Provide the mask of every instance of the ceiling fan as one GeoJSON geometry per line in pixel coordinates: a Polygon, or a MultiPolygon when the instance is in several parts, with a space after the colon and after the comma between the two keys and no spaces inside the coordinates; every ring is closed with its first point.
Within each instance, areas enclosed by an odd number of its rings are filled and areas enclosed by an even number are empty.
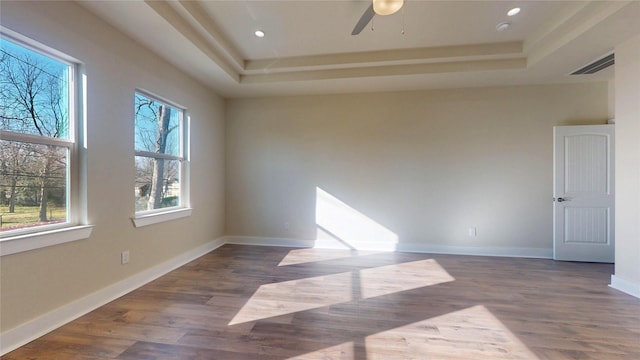
{"type": "Polygon", "coordinates": [[[351,34],[352,35],[358,35],[366,26],[372,19],[376,15],[390,15],[396,12],[403,6],[404,0],[372,0],[372,2],[365,11],[356,24],[351,34]]]}

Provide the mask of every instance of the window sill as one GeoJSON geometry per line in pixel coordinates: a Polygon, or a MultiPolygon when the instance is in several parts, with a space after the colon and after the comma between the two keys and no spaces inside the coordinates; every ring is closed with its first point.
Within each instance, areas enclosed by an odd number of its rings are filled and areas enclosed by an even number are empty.
{"type": "Polygon", "coordinates": [[[163,222],[177,219],[191,216],[192,210],[191,208],[181,208],[181,209],[158,213],[139,215],[133,218],[132,219],[134,226],[137,228],[163,222]]]}
{"type": "Polygon", "coordinates": [[[94,226],[86,225],[81,225],[64,228],[14,236],[0,239],[0,256],[4,256],[51,246],[89,238],[94,226]]]}

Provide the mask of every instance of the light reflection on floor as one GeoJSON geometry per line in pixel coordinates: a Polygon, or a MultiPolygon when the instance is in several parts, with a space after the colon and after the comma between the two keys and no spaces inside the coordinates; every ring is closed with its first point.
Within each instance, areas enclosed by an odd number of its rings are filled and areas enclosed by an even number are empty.
{"type": "Polygon", "coordinates": [[[334,346],[328,347],[320,350],[297,356],[288,359],[295,360],[307,360],[330,359],[355,359],[355,350],[353,342],[347,342],[334,346]]]}
{"type": "Polygon", "coordinates": [[[282,259],[278,266],[284,266],[308,263],[349,258],[373,255],[382,253],[378,251],[370,251],[352,250],[344,248],[341,250],[334,249],[330,250],[315,250],[311,251],[308,249],[298,249],[289,251],[287,255],[282,259]]]}
{"type": "Polygon", "coordinates": [[[512,332],[485,307],[481,305],[471,307],[375,334],[366,337],[367,360],[409,359],[416,354],[424,354],[426,359],[464,359],[485,358],[489,356],[493,359],[538,359],[512,332]]]}
{"type": "Polygon", "coordinates": [[[233,325],[327,306],[360,299],[366,299],[448,282],[456,280],[433,259],[423,260],[327,275],[261,285],[251,298],[236,315],[228,325],[233,325]],[[402,283],[396,280],[403,278],[402,283]]]}

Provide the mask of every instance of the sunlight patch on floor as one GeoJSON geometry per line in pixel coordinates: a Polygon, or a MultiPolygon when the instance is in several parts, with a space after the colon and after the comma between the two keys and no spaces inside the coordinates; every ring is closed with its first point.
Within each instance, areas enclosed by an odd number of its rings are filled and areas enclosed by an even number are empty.
{"type": "Polygon", "coordinates": [[[353,300],[352,295],[352,275],[350,271],[342,273],[262,285],[258,289],[251,298],[236,315],[228,325],[231,325],[268,318],[330,305],[353,300]]]}
{"type": "Polygon", "coordinates": [[[461,310],[371,335],[365,338],[367,353],[367,360],[411,358],[414,354],[424,354],[425,358],[444,359],[523,359],[532,360],[539,359],[510,330],[485,307],[481,305],[471,307],[461,310]]]}
{"type": "Polygon", "coordinates": [[[287,359],[294,360],[307,360],[330,359],[355,359],[354,346],[353,342],[347,342],[315,351],[289,358],[287,359]]]}
{"type": "Polygon", "coordinates": [[[284,266],[308,263],[327,261],[373,255],[381,253],[377,251],[357,251],[349,249],[298,249],[289,251],[285,257],[281,261],[277,266],[284,266]]]}
{"type": "Polygon", "coordinates": [[[261,285],[251,298],[236,315],[228,325],[233,325],[298,312],[361,299],[366,299],[448,282],[456,280],[433,259],[423,260],[354,271],[269,284],[261,285]],[[402,283],[396,280],[403,278],[402,283]]]}
{"type": "Polygon", "coordinates": [[[360,271],[360,295],[365,299],[419,288],[429,286],[450,282],[456,280],[445,269],[441,267],[437,261],[432,259],[422,260],[367,269],[360,271]],[[402,278],[402,283],[397,280],[402,278]]]}

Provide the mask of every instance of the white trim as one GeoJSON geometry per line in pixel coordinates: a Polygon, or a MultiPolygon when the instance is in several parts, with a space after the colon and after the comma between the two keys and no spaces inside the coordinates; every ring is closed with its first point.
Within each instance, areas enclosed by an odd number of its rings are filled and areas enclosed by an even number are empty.
{"type": "Polygon", "coordinates": [[[177,219],[191,216],[192,212],[192,208],[180,208],[180,209],[157,213],[138,215],[132,219],[133,225],[137,228],[163,222],[177,219]]]}
{"type": "Polygon", "coordinates": [[[9,255],[31,250],[89,238],[94,226],[86,225],[75,226],[46,231],[42,231],[34,233],[29,233],[0,239],[0,256],[9,255]]]}
{"type": "Polygon", "coordinates": [[[58,50],[53,48],[22,34],[0,25],[0,37],[17,43],[21,46],[45,56],[58,58],[62,62],[72,65],[80,62],[75,58],[58,50]]]}
{"type": "MultiPolygon", "coordinates": [[[[416,244],[414,243],[400,243],[394,244],[396,249],[382,249],[379,244],[375,243],[369,244],[358,244],[358,250],[409,252],[460,255],[490,256],[507,257],[551,259],[553,254],[553,248],[523,248],[501,247],[469,247],[442,245],[416,244]]],[[[271,246],[298,247],[310,247],[325,248],[325,246],[316,244],[316,240],[310,240],[283,238],[255,237],[241,236],[224,236],[225,244],[271,246]]]]}
{"type": "MultiPolygon", "coordinates": [[[[73,146],[75,142],[67,139],[36,135],[24,133],[18,133],[10,131],[4,130],[0,130],[0,133],[2,140],[40,145],[49,145],[68,148],[71,152],[73,146]]],[[[72,138],[73,134],[69,134],[69,138],[72,138]]],[[[71,104],[68,108],[72,109],[71,104]]],[[[73,85],[72,83],[69,87],[71,88],[73,85]]]]}
{"type": "Polygon", "coordinates": [[[28,322],[0,334],[0,355],[3,355],[20,347],[35,339],[112,301],[183,265],[188,263],[224,245],[224,240],[220,238],[200,246],[183,254],[151,268],[143,271],[123,280],[99,290],[28,322]]]}
{"type": "Polygon", "coordinates": [[[617,275],[611,275],[611,283],[609,286],[615,289],[628,294],[637,298],[640,298],[640,284],[629,281],[616,276],[617,275]]]}
{"type": "Polygon", "coordinates": [[[135,156],[154,158],[158,158],[170,160],[182,161],[184,157],[168,154],[158,153],[154,152],[144,151],[135,151],[135,156]]]}
{"type": "Polygon", "coordinates": [[[187,107],[186,107],[153,92],[145,89],[140,88],[136,88],[134,96],[138,94],[159,102],[164,103],[164,105],[168,105],[182,111],[182,112],[186,111],[187,107]]]}
{"type": "Polygon", "coordinates": [[[396,251],[403,252],[429,253],[438,254],[464,255],[479,256],[511,257],[520,258],[529,258],[552,259],[553,253],[553,248],[531,248],[509,247],[472,247],[460,246],[438,245],[403,243],[398,243],[396,251]]]}
{"type": "Polygon", "coordinates": [[[255,237],[247,236],[225,236],[223,239],[225,240],[225,244],[248,245],[267,246],[285,247],[308,248],[314,247],[315,243],[315,240],[306,240],[283,238],[255,237]]]}

